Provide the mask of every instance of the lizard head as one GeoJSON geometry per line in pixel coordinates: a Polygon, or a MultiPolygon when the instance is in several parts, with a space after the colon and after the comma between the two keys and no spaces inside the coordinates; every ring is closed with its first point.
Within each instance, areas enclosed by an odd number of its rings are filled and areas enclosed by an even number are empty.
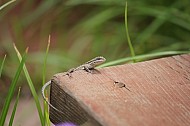
{"type": "Polygon", "coordinates": [[[96,57],[93,59],[87,62],[89,64],[94,67],[95,67],[105,62],[107,60],[103,57],[101,56],[97,56],[99,57],[96,57]]]}

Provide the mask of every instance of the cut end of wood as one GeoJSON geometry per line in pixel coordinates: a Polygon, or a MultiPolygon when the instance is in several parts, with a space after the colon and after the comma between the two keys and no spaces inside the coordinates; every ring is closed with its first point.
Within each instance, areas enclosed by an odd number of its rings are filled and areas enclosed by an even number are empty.
{"type": "Polygon", "coordinates": [[[55,79],[55,81],[53,78],[52,83],[52,84],[50,92],[51,95],[50,96],[51,104],[59,110],[59,111],[55,110],[55,109],[50,107],[50,113],[48,114],[52,115],[50,117],[51,122],[55,124],[59,124],[65,122],[71,122],[74,124],[80,125],[86,123],[90,123],[90,125],[93,121],[93,124],[96,124],[96,126],[101,125],[91,117],[81,106],[76,99],[73,98],[73,97],[63,90],[62,89],[58,83],[59,80],[55,79]],[[62,112],[59,112],[60,110],[62,112]]]}

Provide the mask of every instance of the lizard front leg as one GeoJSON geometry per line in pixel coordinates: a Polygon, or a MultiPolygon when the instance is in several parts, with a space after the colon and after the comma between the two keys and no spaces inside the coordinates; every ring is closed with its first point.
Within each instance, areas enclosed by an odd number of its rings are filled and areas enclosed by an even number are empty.
{"type": "Polygon", "coordinates": [[[87,73],[92,73],[92,69],[94,69],[94,68],[88,65],[84,66],[83,66],[85,71],[89,72],[87,73]]]}
{"type": "Polygon", "coordinates": [[[66,73],[66,76],[67,74],[70,78],[71,77],[71,73],[74,72],[75,68],[71,68],[73,69],[69,69],[66,73]]]}

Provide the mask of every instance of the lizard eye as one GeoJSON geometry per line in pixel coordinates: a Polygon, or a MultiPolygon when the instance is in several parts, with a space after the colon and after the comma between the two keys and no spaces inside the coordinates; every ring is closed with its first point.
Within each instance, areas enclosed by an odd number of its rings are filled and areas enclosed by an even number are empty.
{"type": "Polygon", "coordinates": [[[97,60],[101,60],[103,58],[98,57],[97,60]]]}
{"type": "Polygon", "coordinates": [[[104,60],[106,58],[101,57],[97,57],[96,61],[97,60],[104,60]]]}

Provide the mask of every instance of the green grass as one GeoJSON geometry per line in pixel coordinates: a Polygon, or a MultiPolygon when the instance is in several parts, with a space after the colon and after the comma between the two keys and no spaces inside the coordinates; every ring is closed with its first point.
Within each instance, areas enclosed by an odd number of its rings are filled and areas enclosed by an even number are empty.
{"type": "MultiPolygon", "coordinates": [[[[49,34],[48,45],[47,43],[46,54],[44,60],[43,70],[42,77],[43,77],[42,82],[42,87],[45,83],[45,79],[46,71],[46,66],[48,54],[50,45],[50,40],[51,38],[49,34]]],[[[46,101],[44,101],[44,123],[48,124],[46,125],[49,126],[50,126],[49,114],[48,111],[49,113],[48,108],[48,103],[47,105],[46,101]]],[[[45,95],[46,97],[47,93],[45,90],[45,95]]]]}
{"type": "Polygon", "coordinates": [[[5,55],[1,64],[0,69],[0,79],[2,74],[2,73],[5,61],[6,57],[6,55],[5,55]]]}
{"type": "Polygon", "coordinates": [[[12,126],[14,119],[14,118],[16,111],[19,99],[21,88],[20,86],[18,92],[16,99],[13,109],[9,123],[9,126],[12,126]]]}
{"type": "Polygon", "coordinates": [[[167,51],[165,52],[152,53],[150,54],[137,55],[133,57],[129,57],[123,58],[116,60],[105,63],[97,67],[103,67],[115,65],[124,63],[129,61],[136,60],[145,60],[154,58],[159,57],[167,56],[176,55],[190,53],[190,51],[167,51]]]}
{"type": "MultiPolygon", "coordinates": [[[[24,73],[25,75],[29,86],[32,94],[35,101],[38,112],[38,113],[41,123],[42,126],[45,126],[43,118],[42,109],[40,105],[39,99],[37,94],[33,83],[30,76],[28,71],[24,63],[23,67],[24,73]]],[[[15,44],[14,43],[14,48],[21,63],[22,59],[22,55],[21,57],[20,53],[17,48],[15,44]]]]}
{"type": "MultiPolygon", "coordinates": [[[[126,1],[125,12],[125,24],[126,32],[128,43],[129,48],[131,53],[131,56],[134,57],[135,56],[135,52],[133,46],[129,35],[128,26],[127,13],[127,3],[126,1]]],[[[135,62],[135,60],[132,61],[135,62]]]]}
{"type": "Polygon", "coordinates": [[[16,87],[17,82],[22,70],[26,59],[26,55],[28,51],[28,48],[27,48],[23,56],[23,59],[22,59],[18,68],[14,77],[14,78],[11,83],[6,99],[5,103],[2,110],[0,121],[0,126],[3,126],[7,115],[10,104],[13,97],[14,92],[16,87]]]}

